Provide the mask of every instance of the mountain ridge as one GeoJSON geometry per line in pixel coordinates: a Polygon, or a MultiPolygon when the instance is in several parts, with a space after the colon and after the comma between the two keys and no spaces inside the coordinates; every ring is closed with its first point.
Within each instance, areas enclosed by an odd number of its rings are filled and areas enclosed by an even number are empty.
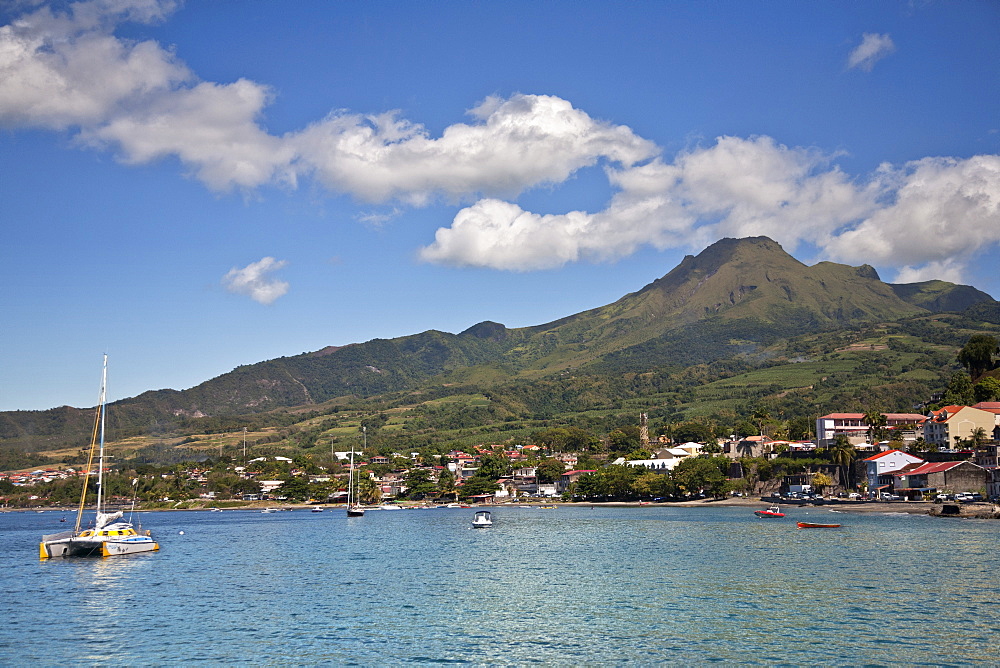
{"type": "MultiPolygon", "coordinates": [[[[537,379],[575,369],[588,369],[597,373],[641,372],[655,368],[677,369],[730,356],[750,356],[782,337],[912,317],[959,307],[994,307],[992,297],[974,288],[936,281],[895,286],[882,282],[873,267],[821,262],[808,267],[767,237],[720,240],[696,255],[688,255],[667,274],[614,302],[539,325],[512,329],[493,321],[482,321],[456,334],[433,330],[391,339],[377,339],[244,365],[186,390],[152,390],[112,404],[125,426],[138,429],[174,419],[249,414],[290,407],[315,405],[345,396],[367,397],[416,389],[429,382],[446,383],[450,377],[473,377],[477,368],[489,379],[537,379]]],[[[29,435],[43,436],[78,429],[92,410],[63,407],[46,411],[0,412],[0,440],[29,435]]]]}

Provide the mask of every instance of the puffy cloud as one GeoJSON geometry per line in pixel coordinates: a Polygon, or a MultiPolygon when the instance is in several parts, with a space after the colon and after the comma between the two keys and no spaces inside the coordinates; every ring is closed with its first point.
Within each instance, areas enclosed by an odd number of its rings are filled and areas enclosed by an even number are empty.
{"type": "Polygon", "coordinates": [[[769,235],[792,251],[803,241],[817,247],[822,257],[859,264],[869,263],[898,268],[897,282],[932,279],[960,280],[965,265],[979,252],[1000,244],[1000,156],[988,155],[965,159],[927,158],[896,168],[886,165],[866,179],[851,178],[832,163],[834,157],[812,149],[784,147],[768,137],[749,138],[722,137],[712,146],[682,152],[670,164],[658,159],[628,169],[608,170],[610,180],[618,190],[605,210],[595,213],[576,211],[561,215],[538,215],[506,202],[486,199],[459,211],[449,227],[438,229],[433,243],[420,250],[420,258],[429,262],[522,271],[556,267],[577,260],[605,261],[625,257],[644,244],[659,249],[678,247],[702,247],[723,236],[769,235]]]}
{"type": "Polygon", "coordinates": [[[596,163],[601,157],[627,166],[656,155],[656,145],[635,135],[629,128],[598,122],[559,97],[534,95],[515,95],[508,99],[490,98],[470,113],[479,121],[472,124],[456,124],[446,128],[439,139],[430,138],[422,126],[403,121],[395,113],[365,118],[355,115],[337,115],[313,125],[289,140],[295,145],[299,162],[328,187],[372,202],[395,198],[420,206],[440,192],[455,201],[476,194],[512,197],[529,187],[565,181],[573,172],[596,163]]]}
{"type": "Polygon", "coordinates": [[[895,51],[896,47],[889,34],[863,33],[861,44],[851,51],[848,58],[848,69],[858,68],[868,72],[872,70],[876,62],[895,51]]]}
{"type": "Polygon", "coordinates": [[[829,165],[831,158],[815,150],[786,148],[767,137],[748,138],[720,137],[714,146],[683,152],[670,165],[659,159],[631,168],[608,171],[610,182],[619,189],[606,210],[593,214],[582,212],[541,216],[525,212],[515,206],[487,199],[459,212],[450,227],[437,230],[434,243],[420,251],[422,259],[433,262],[522,270],[553,267],[583,258],[598,261],[627,257],[643,244],[660,249],[706,244],[722,236],[768,235],[792,249],[801,241],[819,242],[838,226],[854,221],[874,208],[874,191],[856,185],[840,170],[829,165]]]}
{"type": "Polygon", "coordinates": [[[234,186],[249,189],[280,179],[289,182],[295,182],[289,166],[294,157],[290,147],[280,139],[267,134],[255,121],[269,97],[268,89],[255,83],[242,79],[232,84],[222,85],[204,82],[190,88],[178,90],[150,101],[146,108],[116,117],[100,127],[82,132],[81,139],[93,144],[109,144],[119,147],[127,163],[142,163],[166,156],[176,156],[201,180],[212,189],[225,190],[234,186]]]}
{"type": "MultiPolygon", "coordinates": [[[[712,146],[689,149],[667,160],[653,144],[626,127],[595,119],[562,98],[543,95],[492,96],[470,111],[470,121],[449,126],[437,137],[395,112],[370,116],[340,112],[283,137],[269,134],[260,122],[273,92],[266,86],[243,79],[230,83],[200,82],[174,54],[154,42],[122,40],[113,33],[121,23],[161,21],[177,7],[173,0],[91,0],[70,4],[64,13],[42,8],[0,28],[0,126],[70,129],[82,144],[113,149],[126,164],[175,157],[212,190],[247,189],[278,183],[294,186],[303,176],[364,201],[421,206],[440,197],[466,204],[420,253],[424,261],[522,271],[542,269],[582,260],[605,261],[625,257],[645,244],[658,249],[704,246],[722,236],[769,235],[792,250],[802,241],[814,245],[824,257],[900,268],[900,281],[935,275],[957,277],[977,252],[1000,243],[998,156],[977,156],[969,159],[927,158],[900,167],[886,166],[866,178],[848,176],[835,165],[837,156],[806,148],[782,146],[770,137],[719,137],[712,146]],[[601,164],[615,192],[604,211],[539,215],[508,201],[530,188],[562,183],[579,170],[601,164]]],[[[288,284],[267,277],[284,263],[266,258],[225,275],[226,288],[268,304],[287,292],[288,284]]],[[[890,36],[868,33],[849,57],[849,67],[868,70],[895,48],[890,36]]],[[[376,226],[383,219],[374,214],[360,219],[376,226]]]]}
{"type": "Polygon", "coordinates": [[[604,159],[627,166],[655,155],[657,147],[625,127],[597,121],[558,97],[530,95],[490,98],[470,112],[474,122],[453,124],[435,139],[421,126],[400,118],[398,112],[369,116],[339,113],[283,137],[271,136],[258,122],[271,97],[268,87],[244,79],[228,84],[198,81],[174,55],[152,42],[133,43],[113,36],[114,29],[124,21],[155,21],[174,9],[174,2],[149,0],[94,0],[72,4],[60,15],[45,8],[0,28],[0,125],[79,130],[78,138],[89,145],[112,147],[125,163],[142,163],[173,155],[212,190],[249,189],[276,182],[295,185],[300,174],[313,176],[328,188],[376,203],[394,199],[420,206],[441,194],[454,202],[478,195],[512,197],[530,187],[564,181],[575,171],[604,159]]]}
{"type": "Polygon", "coordinates": [[[103,122],[141,98],[154,92],[167,90],[189,79],[191,75],[171,54],[152,42],[129,43],[113,37],[110,32],[117,23],[126,20],[148,22],[162,18],[172,10],[174,3],[137,0],[73,3],[69,14],[53,14],[49,8],[43,8],[0,28],[0,124],[8,126],[28,126],[57,129],[103,122]]]}
{"type": "Polygon", "coordinates": [[[272,278],[270,274],[284,267],[287,263],[268,256],[243,268],[232,268],[222,279],[222,283],[226,290],[232,293],[248,296],[259,303],[268,305],[288,292],[289,283],[272,278]]]}
{"type": "Polygon", "coordinates": [[[947,277],[951,280],[961,280],[963,266],[977,253],[1000,243],[1000,155],[979,155],[967,159],[943,158],[926,158],[908,163],[901,168],[883,166],[874,178],[886,201],[877,211],[857,224],[836,232],[827,246],[828,255],[845,261],[878,263],[902,267],[899,280],[903,282],[947,277]]]}

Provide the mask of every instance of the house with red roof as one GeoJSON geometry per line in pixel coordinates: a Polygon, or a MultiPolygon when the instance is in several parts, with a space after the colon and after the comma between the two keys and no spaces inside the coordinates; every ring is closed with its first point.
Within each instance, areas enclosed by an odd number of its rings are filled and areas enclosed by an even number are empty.
{"type": "MultiPolygon", "coordinates": [[[[822,447],[828,447],[836,441],[837,436],[843,435],[847,437],[852,444],[857,445],[867,442],[869,426],[865,423],[865,415],[861,413],[833,413],[819,417],[816,421],[817,446],[822,447]]],[[[902,413],[882,413],[886,420],[886,429],[896,429],[909,425],[915,425],[919,427],[926,419],[925,415],[902,413]]]]}
{"type": "Polygon", "coordinates": [[[572,483],[576,482],[579,478],[586,474],[595,472],[595,470],[576,470],[568,471],[562,474],[557,484],[557,491],[561,493],[566,491],[572,483]]]}
{"type": "Polygon", "coordinates": [[[979,492],[985,488],[989,477],[987,470],[970,461],[948,461],[944,462],[926,462],[893,475],[897,478],[896,491],[910,498],[920,498],[922,493],[935,491],[952,493],[963,492],[979,492]]]}
{"type": "Polygon", "coordinates": [[[990,439],[997,424],[997,415],[987,410],[965,406],[951,405],[929,413],[923,425],[923,435],[926,442],[946,448],[954,448],[959,440],[970,439],[975,429],[982,428],[990,439]]]}
{"type": "Polygon", "coordinates": [[[866,476],[868,483],[868,494],[875,495],[882,493],[889,493],[893,491],[896,480],[894,475],[913,465],[925,463],[923,459],[902,451],[894,449],[882,452],[865,459],[866,469],[866,476]]]}

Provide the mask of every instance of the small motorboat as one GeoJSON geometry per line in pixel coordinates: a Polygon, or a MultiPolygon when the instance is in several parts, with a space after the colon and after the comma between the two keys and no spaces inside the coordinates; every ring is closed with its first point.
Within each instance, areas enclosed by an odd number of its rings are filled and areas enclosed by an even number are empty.
{"type": "Polygon", "coordinates": [[[801,529],[806,528],[840,528],[842,525],[838,524],[816,523],[808,522],[797,522],[797,527],[801,529]]]}
{"type": "Polygon", "coordinates": [[[311,512],[315,513],[319,513],[323,512],[323,508],[321,507],[315,507],[311,509],[311,512]]]}
{"type": "Polygon", "coordinates": [[[493,524],[490,511],[481,510],[475,513],[472,523],[473,528],[482,528],[491,527],[493,524]]]}
{"type": "Polygon", "coordinates": [[[758,510],[754,511],[754,514],[759,517],[766,518],[783,518],[785,515],[777,505],[773,505],[764,510],[758,510]]]}

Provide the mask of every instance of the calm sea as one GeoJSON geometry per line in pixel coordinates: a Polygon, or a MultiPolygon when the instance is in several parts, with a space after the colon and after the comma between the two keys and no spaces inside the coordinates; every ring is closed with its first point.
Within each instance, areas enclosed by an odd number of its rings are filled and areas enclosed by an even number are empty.
{"type": "Polygon", "coordinates": [[[0,634],[0,665],[100,664],[105,665],[377,665],[419,663],[593,665],[725,663],[779,665],[998,665],[1000,523],[892,514],[835,514],[823,509],[790,509],[784,520],[760,520],[743,508],[579,508],[497,508],[493,529],[471,530],[472,509],[369,511],[363,518],[347,520],[342,509],[316,513],[300,510],[266,514],[251,511],[146,513],[141,517],[163,546],[158,553],[103,559],[38,561],[39,535],[63,530],[59,512],[0,514],[0,571],[5,599],[0,634]],[[840,530],[796,530],[795,519],[842,523],[840,530]]]}

